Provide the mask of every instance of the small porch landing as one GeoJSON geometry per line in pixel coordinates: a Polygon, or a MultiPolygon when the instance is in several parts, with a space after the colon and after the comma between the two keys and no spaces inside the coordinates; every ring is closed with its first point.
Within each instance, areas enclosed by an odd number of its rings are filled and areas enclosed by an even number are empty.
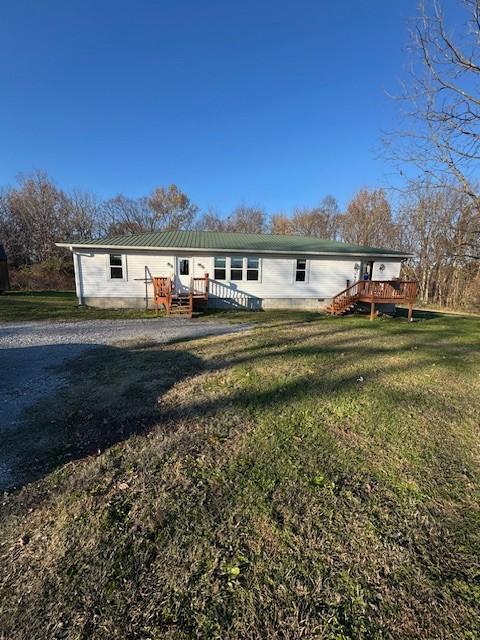
{"type": "Polygon", "coordinates": [[[161,305],[164,306],[167,316],[174,315],[186,315],[191,318],[194,312],[204,310],[207,306],[209,290],[209,274],[206,273],[203,277],[199,277],[191,278],[190,283],[189,291],[185,292],[176,292],[174,283],[171,277],[153,277],[154,297],[154,302],[157,314],[161,305]]]}
{"type": "Polygon", "coordinates": [[[392,281],[366,280],[361,280],[348,287],[335,296],[327,310],[331,315],[342,315],[354,309],[358,302],[370,303],[370,319],[376,317],[378,313],[375,308],[377,304],[403,303],[408,305],[408,320],[410,321],[413,316],[413,306],[416,299],[417,291],[417,282],[413,281],[391,280],[392,281]]]}

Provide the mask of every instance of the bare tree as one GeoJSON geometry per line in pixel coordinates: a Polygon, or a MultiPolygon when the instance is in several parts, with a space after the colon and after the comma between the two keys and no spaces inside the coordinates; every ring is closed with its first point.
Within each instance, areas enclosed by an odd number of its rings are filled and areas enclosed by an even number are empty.
{"type": "Polygon", "coordinates": [[[160,187],[156,188],[148,199],[148,204],[153,213],[152,222],[152,230],[175,230],[187,228],[191,226],[198,211],[198,207],[191,202],[190,198],[175,185],[171,184],[167,189],[160,187]]]}
{"type": "Polygon", "coordinates": [[[299,235],[312,236],[328,239],[335,239],[338,230],[339,218],[339,208],[336,199],[332,196],[326,196],[321,202],[319,206],[311,209],[296,209],[290,221],[292,232],[299,235]]]}
{"type": "Polygon", "coordinates": [[[383,189],[370,190],[362,189],[355,196],[348,205],[346,213],[340,217],[340,234],[343,241],[354,244],[374,246],[386,246],[395,247],[398,243],[397,229],[392,217],[391,208],[383,189]]]}
{"type": "Polygon", "coordinates": [[[44,171],[36,171],[31,174],[18,176],[18,187],[7,189],[2,198],[2,224],[5,242],[10,259],[15,265],[19,265],[44,261],[50,257],[55,248],[54,243],[62,233],[68,219],[67,199],[64,193],[55,186],[44,171]]]}
{"type": "Polygon", "coordinates": [[[478,266],[463,250],[464,243],[470,234],[469,228],[472,218],[472,200],[466,195],[448,185],[443,186],[423,184],[402,195],[397,218],[403,247],[415,254],[415,258],[410,260],[406,268],[407,275],[416,279],[419,283],[421,301],[451,306],[460,306],[466,304],[465,293],[478,273],[478,266]]]}
{"type": "Polygon", "coordinates": [[[97,204],[93,196],[76,190],[70,196],[58,188],[45,172],[38,170],[26,175],[20,175],[17,180],[17,185],[3,190],[0,194],[0,236],[6,247],[11,266],[20,268],[34,264],[44,264],[46,278],[51,271],[68,271],[71,263],[67,257],[68,252],[57,248],[54,243],[60,239],[84,240],[92,237],[95,232],[96,222],[97,204]]]}
{"type": "Polygon", "coordinates": [[[62,237],[74,240],[87,240],[96,236],[100,230],[99,224],[100,220],[100,205],[95,195],[85,191],[76,189],[66,195],[67,200],[66,209],[65,227],[62,233],[62,237]]]}
{"type": "Polygon", "coordinates": [[[282,213],[276,213],[271,216],[270,221],[270,230],[272,234],[283,235],[288,235],[293,233],[293,231],[291,223],[291,219],[286,215],[282,213]]]}
{"type": "Polygon", "coordinates": [[[266,231],[267,225],[267,221],[265,212],[262,208],[254,207],[250,207],[245,205],[241,205],[236,208],[229,217],[226,222],[226,229],[229,231],[245,233],[262,233],[266,231]]]}
{"type": "Polygon", "coordinates": [[[101,225],[102,232],[111,235],[115,235],[184,229],[191,226],[198,210],[197,206],[191,202],[188,196],[172,183],[168,188],[157,187],[149,197],[129,198],[121,194],[104,202],[101,208],[101,225]]]}
{"type": "Polygon", "coordinates": [[[195,228],[199,230],[210,231],[225,231],[227,226],[226,220],[221,217],[215,210],[210,209],[197,220],[195,224],[195,228]]]}
{"type": "Polygon", "coordinates": [[[407,183],[407,192],[403,195],[399,219],[402,236],[408,241],[414,240],[411,246],[417,257],[412,262],[413,275],[419,279],[422,299],[442,304],[457,305],[466,303],[464,292],[471,289],[473,282],[478,282],[480,251],[480,199],[478,170],[480,166],[480,4],[479,0],[459,0],[447,10],[440,0],[426,0],[420,7],[420,13],[411,30],[410,53],[411,71],[403,84],[402,95],[398,98],[404,125],[386,139],[387,153],[396,163],[407,183]]]}
{"type": "Polygon", "coordinates": [[[415,22],[411,32],[410,52],[411,66],[409,75],[403,84],[403,90],[398,99],[401,106],[405,127],[386,139],[390,155],[402,165],[401,169],[404,174],[405,162],[417,169],[415,180],[427,178],[429,185],[437,184],[441,186],[453,179],[457,186],[476,201],[478,200],[478,162],[480,158],[480,95],[478,91],[480,72],[480,2],[476,0],[458,0],[458,5],[463,15],[463,22],[453,24],[437,0],[428,0],[420,6],[420,16],[415,22]]]}
{"type": "Polygon", "coordinates": [[[120,194],[104,202],[101,204],[100,224],[101,233],[109,235],[118,235],[147,232],[155,230],[154,217],[146,197],[133,199],[120,194]]]}

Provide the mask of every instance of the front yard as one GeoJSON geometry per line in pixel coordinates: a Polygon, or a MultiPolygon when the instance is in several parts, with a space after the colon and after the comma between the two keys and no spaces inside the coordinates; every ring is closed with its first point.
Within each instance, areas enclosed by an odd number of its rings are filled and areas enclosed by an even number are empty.
{"type": "Polygon", "coordinates": [[[15,450],[32,483],[4,496],[0,528],[0,637],[30,640],[45,638],[219,639],[314,638],[331,640],[477,638],[480,609],[480,544],[479,469],[480,363],[478,318],[424,313],[411,325],[402,318],[371,321],[361,316],[334,318],[312,314],[274,314],[239,315],[258,321],[249,332],[162,345],[125,343],[88,352],[69,367],[67,385],[32,410],[23,429],[4,436],[4,445],[15,450]]]}
{"type": "Polygon", "coordinates": [[[38,291],[33,292],[17,291],[11,291],[0,295],[0,322],[12,322],[46,320],[77,320],[123,318],[140,318],[153,317],[153,312],[141,310],[125,310],[97,309],[89,307],[79,306],[75,293],[70,291],[38,291]]]}

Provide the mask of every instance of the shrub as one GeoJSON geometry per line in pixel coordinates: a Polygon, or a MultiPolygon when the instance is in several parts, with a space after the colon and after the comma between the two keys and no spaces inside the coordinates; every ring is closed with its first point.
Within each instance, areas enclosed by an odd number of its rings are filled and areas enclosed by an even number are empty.
{"type": "Polygon", "coordinates": [[[25,290],[46,290],[73,289],[75,285],[72,265],[64,258],[57,256],[52,256],[48,260],[38,263],[11,270],[10,275],[10,280],[12,289],[25,290]]]}

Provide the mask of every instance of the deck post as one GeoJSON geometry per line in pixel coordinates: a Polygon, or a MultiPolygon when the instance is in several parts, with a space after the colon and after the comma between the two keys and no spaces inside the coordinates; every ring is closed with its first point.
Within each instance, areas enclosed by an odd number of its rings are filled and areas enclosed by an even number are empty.
{"type": "Polygon", "coordinates": [[[370,320],[373,320],[375,316],[375,303],[373,299],[372,299],[371,303],[370,316],[370,320]]]}
{"type": "Polygon", "coordinates": [[[408,322],[411,322],[413,318],[413,302],[409,302],[408,309],[408,322]]]}

